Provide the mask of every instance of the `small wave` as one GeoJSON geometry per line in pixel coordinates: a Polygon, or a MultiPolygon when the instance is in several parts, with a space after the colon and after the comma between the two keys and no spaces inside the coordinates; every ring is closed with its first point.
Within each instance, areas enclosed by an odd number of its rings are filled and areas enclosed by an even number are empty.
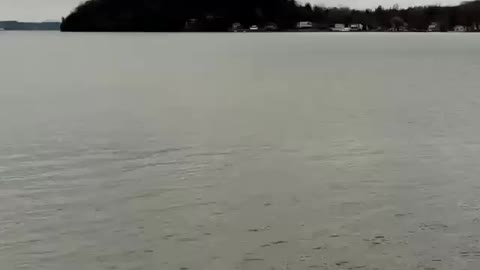
{"type": "Polygon", "coordinates": [[[194,157],[211,156],[225,156],[230,155],[234,152],[200,152],[202,153],[197,153],[186,155],[186,157],[194,157]]]}
{"type": "Polygon", "coordinates": [[[325,161],[334,160],[338,158],[361,157],[371,156],[384,155],[385,152],[382,150],[364,151],[366,150],[356,150],[349,152],[345,153],[341,153],[322,155],[315,155],[310,157],[309,159],[315,161],[325,161]]]}
{"type": "Polygon", "coordinates": [[[125,165],[122,169],[123,172],[130,172],[147,168],[157,167],[162,166],[177,165],[181,165],[188,164],[188,162],[182,161],[171,161],[167,162],[155,162],[143,164],[127,165],[125,165]]]}

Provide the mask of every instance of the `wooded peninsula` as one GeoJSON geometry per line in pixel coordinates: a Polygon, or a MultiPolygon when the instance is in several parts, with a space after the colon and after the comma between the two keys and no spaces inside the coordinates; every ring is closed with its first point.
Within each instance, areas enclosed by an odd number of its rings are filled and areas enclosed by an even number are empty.
{"type": "Polygon", "coordinates": [[[81,4],[66,17],[62,19],[61,31],[112,32],[162,32],[199,31],[212,32],[235,31],[334,31],[339,29],[343,31],[445,31],[472,32],[480,30],[480,0],[464,2],[456,6],[421,6],[405,8],[400,8],[396,5],[389,7],[379,6],[375,9],[357,10],[344,7],[326,7],[318,5],[302,4],[292,0],[138,0],[90,0],[81,4]]]}

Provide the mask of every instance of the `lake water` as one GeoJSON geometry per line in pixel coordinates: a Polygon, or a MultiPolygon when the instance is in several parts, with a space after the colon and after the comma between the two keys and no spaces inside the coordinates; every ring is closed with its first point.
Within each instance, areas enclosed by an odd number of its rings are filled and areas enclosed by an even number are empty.
{"type": "Polygon", "coordinates": [[[2,32],[0,42],[0,269],[64,270],[103,269],[136,270],[165,269],[184,270],[272,269],[370,270],[475,270],[480,268],[480,35],[469,34],[303,33],[257,34],[82,34],[2,32]]]}

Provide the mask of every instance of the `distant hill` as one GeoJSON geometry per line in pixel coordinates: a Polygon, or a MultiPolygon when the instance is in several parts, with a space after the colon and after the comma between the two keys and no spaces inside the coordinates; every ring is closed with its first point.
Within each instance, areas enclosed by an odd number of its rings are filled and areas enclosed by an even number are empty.
{"type": "Polygon", "coordinates": [[[3,30],[22,31],[59,31],[60,29],[61,23],[59,22],[43,22],[39,23],[31,22],[6,21],[5,21],[0,21],[0,28],[5,29],[3,30]]]}
{"type": "Polygon", "coordinates": [[[194,31],[226,31],[234,23],[238,22],[244,25],[272,23],[276,23],[282,28],[287,28],[295,24],[297,5],[294,0],[89,0],[80,5],[69,15],[65,18],[62,24],[62,31],[181,31],[185,30],[194,31]]]}

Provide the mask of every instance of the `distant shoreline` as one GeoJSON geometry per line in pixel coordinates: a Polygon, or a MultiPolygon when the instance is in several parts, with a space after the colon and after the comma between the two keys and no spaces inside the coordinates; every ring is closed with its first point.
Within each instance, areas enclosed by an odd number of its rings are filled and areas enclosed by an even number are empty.
{"type": "Polygon", "coordinates": [[[91,0],[82,3],[72,12],[62,19],[61,31],[68,32],[209,32],[247,31],[258,32],[264,31],[301,32],[327,32],[331,29],[341,32],[359,31],[392,32],[475,32],[480,31],[480,0],[464,2],[455,6],[420,6],[400,9],[398,5],[386,8],[379,5],[376,9],[358,10],[342,7],[334,7],[330,8],[300,3],[293,0],[270,0],[266,1],[254,0],[247,1],[243,0],[219,1],[213,0],[191,0],[177,1],[161,0],[149,1],[148,5],[143,1],[127,0],[123,1],[91,0]]]}
{"type": "MultiPolygon", "coordinates": [[[[466,32],[444,31],[445,32],[434,31],[430,32],[426,31],[404,31],[400,32],[386,31],[360,31],[362,32],[355,31],[345,32],[323,31],[291,31],[287,30],[281,31],[240,31],[236,32],[230,31],[65,31],[54,30],[50,31],[39,31],[42,32],[50,32],[73,33],[150,33],[155,34],[153,33],[180,34],[239,34],[269,34],[292,33],[299,33],[297,34],[306,33],[322,33],[326,34],[329,33],[338,35],[347,34],[370,34],[375,33],[382,34],[406,34],[410,33],[425,34],[479,34],[480,31],[470,32],[466,32]]],[[[6,30],[8,31],[12,31],[23,32],[17,30],[6,30]]],[[[35,30],[29,30],[32,31],[37,31],[35,30]]]]}
{"type": "Polygon", "coordinates": [[[0,29],[2,29],[2,31],[60,31],[61,29],[61,23],[59,22],[31,22],[9,21],[0,21],[0,29]]]}

